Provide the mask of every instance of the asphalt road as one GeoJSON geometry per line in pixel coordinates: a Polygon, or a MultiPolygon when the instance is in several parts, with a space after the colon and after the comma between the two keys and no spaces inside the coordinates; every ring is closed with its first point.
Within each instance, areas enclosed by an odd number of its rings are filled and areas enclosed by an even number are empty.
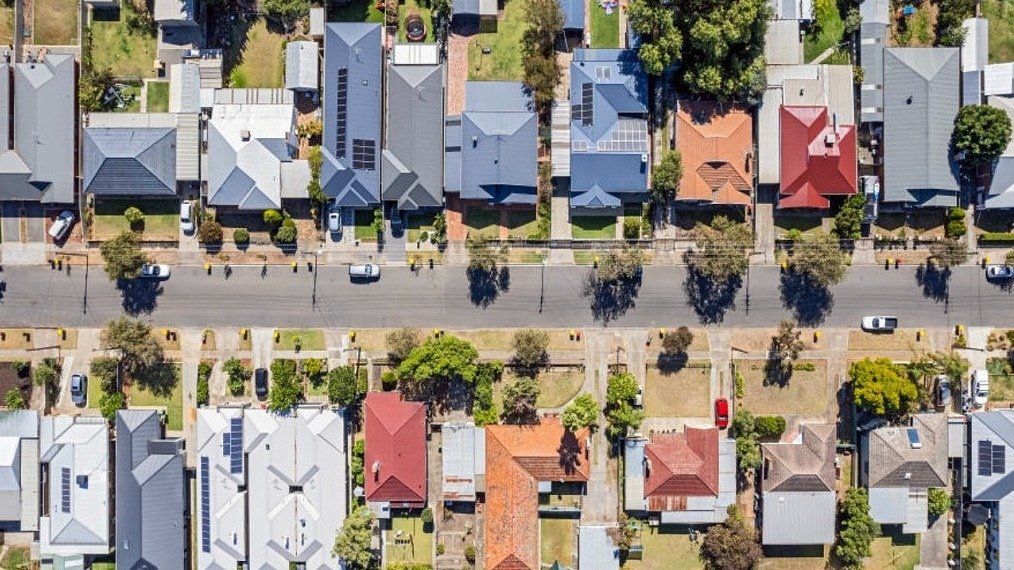
{"type": "Polygon", "coordinates": [[[87,313],[83,312],[85,269],[75,264],[69,274],[45,267],[10,267],[2,271],[8,284],[0,302],[0,324],[7,326],[98,326],[124,313],[125,308],[155,323],[174,326],[329,327],[384,327],[404,325],[451,327],[586,326],[644,327],[699,323],[721,326],[767,327],[793,315],[809,325],[855,327],[863,314],[898,315],[902,327],[961,325],[1014,326],[1014,292],[985,281],[981,268],[960,267],[948,279],[948,302],[939,287],[923,286],[914,267],[887,270],[870,266],[852,267],[845,282],[831,289],[829,300],[816,291],[781,285],[784,278],[776,267],[751,268],[748,309],[745,283],[731,296],[732,304],[715,300],[720,296],[708,291],[695,293],[696,305],[688,300],[685,267],[646,267],[639,290],[629,295],[596,300],[583,292],[589,267],[549,267],[544,270],[538,266],[511,267],[505,287],[473,297],[464,267],[440,267],[413,272],[404,267],[384,267],[381,280],[373,283],[350,283],[346,266],[319,267],[316,308],[312,306],[313,274],[303,264],[295,274],[287,267],[271,266],[263,276],[260,267],[236,267],[228,280],[218,265],[208,277],[202,267],[173,267],[170,280],[137,286],[125,296],[99,267],[92,267],[87,286],[87,313]]]}

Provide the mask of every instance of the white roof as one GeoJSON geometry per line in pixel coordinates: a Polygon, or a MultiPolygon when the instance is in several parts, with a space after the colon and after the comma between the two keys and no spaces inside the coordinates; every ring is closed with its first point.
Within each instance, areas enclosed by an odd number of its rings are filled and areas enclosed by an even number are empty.
{"type": "Polygon", "coordinates": [[[325,9],[324,7],[311,7],[309,15],[310,21],[310,35],[313,37],[322,37],[324,33],[325,9]]]}
{"type": "Polygon", "coordinates": [[[907,523],[909,487],[874,487],[869,489],[870,515],[877,522],[881,524],[902,524],[907,523]]]}
{"type": "Polygon", "coordinates": [[[765,38],[765,60],[770,65],[794,65],[802,63],[803,55],[803,49],[800,37],[800,29],[799,20],[793,19],[789,20],[774,20],[768,23],[768,27],[765,38]]]}
{"type": "Polygon", "coordinates": [[[317,90],[319,85],[318,80],[319,67],[318,44],[314,41],[291,41],[286,46],[286,60],[285,85],[286,89],[305,90],[317,90]]]}
{"type": "Polygon", "coordinates": [[[984,18],[970,18],[963,21],[963,27],[965,31],[965,39],[961,49],[961,71],[981,71],[988,62],[988,21],[984,18]]]}
{"type": "Polygon", "coordinates": [[[763,545],[798,545],[831,544],[835,541],[836,499],[835,494],[829,491],[774,492],[763,493],[763,526],[762,531],[763,545]]]}
{"type": "Polygon", "coordinates": [[[406,43],[404,44],[395,44],[393,48],[392,62],[396,65],[439,65],[439,53],[437,44],[433,43],[406,43]]]}
{"type": "Polygon", "coordinates": [[[242,408],[222,408],[217,409],[203,408],[197,411],[196,443],[198,460],[197,467],[198,487],[195,499],[196,509],[192,518],[196,539],[197,565],[198,570],[230,568],[237,568],[237,563],[246,560],[246,533],[245,522],[247,517],[246,492],[239,489],[245,482],[243,473],[231,474],[231,456],[223,452],[222,434],[230,430],[230,418],[242,418],[242,408]],[[205,520],[210,523],[207,545],[203,542],[205,520]],[[207,488],[207,497],[203,494],[207,488]]]}
{"type": "Polygon", "coordinates": [[[986,65],[984,75],[984,94],[985,96],[1014,94],[1014,62],[995,64],[986,65]]]}
{"type": "Polygon", "coordinates": [[[93,554],[105,554],[110,550],[109,465],[109,435],[106,421],[100,417],[80,417],[59,416],[41,418],[40,462],[48,464],[49,478],[49,515],[40,519],[40,552],[43,556],[93,554]]]}
{"type": "Polygon", "coordinates": [[[0,411],[0,521],[7,523],[19,523],[22,531],[38,530],[38,435],[39,425],[38,412],[29,410],[0,411]]]}

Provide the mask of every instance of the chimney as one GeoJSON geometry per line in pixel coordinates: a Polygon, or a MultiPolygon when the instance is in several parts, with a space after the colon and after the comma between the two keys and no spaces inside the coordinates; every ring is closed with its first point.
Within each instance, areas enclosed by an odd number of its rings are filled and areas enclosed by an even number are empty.
{"type": "Polygon", "coordinates": [[[251,134],[249,130],[245,129],[240,132],[241,140],[245,141],[249,141],[251,138],[251,134]]]}

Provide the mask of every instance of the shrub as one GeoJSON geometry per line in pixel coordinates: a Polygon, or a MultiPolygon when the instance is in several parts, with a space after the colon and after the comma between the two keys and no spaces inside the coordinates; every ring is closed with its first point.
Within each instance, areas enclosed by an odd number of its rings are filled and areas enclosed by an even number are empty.
{"type": "Polygon", "coordinates": [[[952,507],[952,500],[950,495],[946,489],[942,488],[930,488],[928,491],[928,514],[933,517],[938,517],[944,515],[952,507]]]}
{"type": "Polygon", "coordinates": [[[359,487],[363,487],[365,482],[364,475],[364,466],[365,444],[364,439],[357,439],[353,445],[353,450],[350,462],[350,469],[351,477],[355,485],[359,487]]]}
{"type": "Polygon", "coordinates": [[[366,390],[360,390],[355,375],[351,366],[342,366],[331,370],[328,374],[328,395],[329,401],[333,404],[343,407],[349,406],[357,402],[366,390]]]}
{"type": "Polygon", "coordinates": [[[200,225],[197,235],[198,241],[203,244],[221,244],[223,240],[223,230],[221,224],[216,221],[210,220],[205,220],[200,225]]]}
{"type": "Polygon", "coordinates": [[[444,554],[445,552],[445,545],[442,543],[438,543],[436,546],[436,552],[438,556],[444,554]]]}
{"type": "Polygon", "coordinates": [[[228,377],[227,384],[231,394],[235,396],[242,395],[245,390],[246,382],[252,377],[252,372],[241,363],[237,358],[233,357],[226,361],[223,365],[223,369],[226,373],[228,377]]]}
{"type": "Polygon", "coordinates": [[[297,236],[297,232],[294,226],[281,226],[275,233],[273,237],[273,242],[280,244],[290,244],[295,243],[297,236]]]}
{"type": "Polygon", "coordinates": [[[101,415],[108,421],[113,422],[117,411],[126,407],[125,396],[121,393],[107,393],[100,398],[99,405],[101,415]]]}
{"type": "Polygon", "coordinates": [[[31,366],[30,362],[26,361],[14,361],[12,365],[18,376],[23,378],[29,374],[31,366]]]}
{"type": "Polygon", "coordinates": [[[954,221],[963,221],[967,212],[963,208],[957,207],[953,207],[948,210],[947,215],[947,219],[954,221]]]}
{"type": "Polygon", "coordinates": [[[250,235],[248,230],[244,228],[236,228],[233,233],[233,242],[239,245],[246,244],[250,243],[250,235]]]}
{"type": "Polygon", "coordinates": [[[755,429],[758,436],[763,437],[778,437],[786,430],[786,420],[781,416],[759,416],[754,419],[755,425],[755,429]]]}
{"type": "Polygon", "coordinates": [[[263,219],[264,223],[268,225],[273,229],[279,227],[282,223],[284,218],[282,214],[278,210],[270,209],[264,211],[263,215],[263,219]]]}
{"type": "Polygon", "coordinates": [[[474,564],[476,559],[476,554],[475,549],[473,545],[467,545],[464,550],[464,555],[469,564],[474,564]]]}
{"type": "Polygon", "coordinates": [[[420,518],[421,518],[422,522],[426,525],[432,524],[433,520],[433,514],[431,509],[428,507],[422,510],[420,518]]]}
{"type": "Polygon", "coordinates": [[[639,218],[625,217],[623,225],[623,234],[625,239],[637,239],[640,237],[641,223],[639,218]]]}
{"type": "Polygon", "coordinates": [[[429,233],[426,231],[421,231],[418,241],[424,243],[428,241],[429,239],[429,233]]]}
{"type": "Polygon", "coordinates": [[[794,228],[789,230],[784,234],[783,233],[782,239],[793,241],[799,240],[802,236],[802,232],[798,229],[794,228]]]}
{"type": "Polygon", "coordinates": [[[199,377],[197,384],[196,396],[197,402],[197,406],[200,407],[206,406],[209,402],[209,380],[205,378],[199,377]]]}
{"type": "Polygon", "coordinates": [[[16,410],[26,408],[25,402],[20,392],[16,388],[12,388],[6,392],[4,399],[4,405],[9,409],[16,410]]]}
{"type": "Polygon", "coordinates": [[[964,220],[951,220],[946,224],[945,231],[945,235],[950,238],[958,238],[964,236],[966,232],[966,226],[964,220]]]}
{"type": "Polygon", "coordinates": [[[1014,233],[1010,232],[985,232],[979,236],[979,243],[1014,243],[1014,233]]]}
{"type": "Polygon", "coordinates": [[[381,377],[382,387],[383,391],[389,391],[393,390],[397,388],[398,379],[397,374],[393,371],[388,371],[383,373],[381,377]]]}
{"type": "Polygon", "coordinates": [[[33,381],[36,385],[45,386],[56,386],[59,382],[60,370],[60,366],[54,358],[45,358],[35,369],[32,374],[33,381]]]}
{"type": "Polygon", "coordinates": [[[144,220],[144,214],[138,207],[130,206],[125,210],[123,215],[128,222],[131,226],[138,224],[144,220]]]}
{"type": "Polygon", "coordinates": [[[745,379],[742,373],[737,369],[735,375],[735,396],[740,399],[744,398],[745,394],[745,379]]]}

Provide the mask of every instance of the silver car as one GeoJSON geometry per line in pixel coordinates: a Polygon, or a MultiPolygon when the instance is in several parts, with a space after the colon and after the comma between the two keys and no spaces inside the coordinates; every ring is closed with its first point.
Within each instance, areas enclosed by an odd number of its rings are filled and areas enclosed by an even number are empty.
{"type": "Polygon", "coordinates": [[[987,279],[998,280],[1005,280],[1014,278],[1014,266],[1006,265],[988,265],[986,269],[986,275],[987,279]]]}
{"type": "Polygon", "coordinates": [[[328,213],[327,222],[328,231],[333,234],[340,235],[341,231],[341,210],[333,210],[328,213]]]}
{"type": "Polygon", "coordinates": [[[87,401],[87,376],[83,374],[75,374],[71,376],[70,385],[70,393],[72,402],[79,407],[86,405],[87,401]]]}
{"type": "Polygon", "coordinates": [[[71,226],[75,220],[75,217],[73,213],[69,211],[62,211],[53,222],[48,231],[49,235],[53,238],[54,241],[59,241],[64,238],[71,226]]]}
{"type": "Polygon", "coordinates": [[[380,278],[380,266],[372,263],[368,263],[366,264],[360,264],[350,265],[349,270],[350,278],[354,280],[375,280],[380,278]]]}

